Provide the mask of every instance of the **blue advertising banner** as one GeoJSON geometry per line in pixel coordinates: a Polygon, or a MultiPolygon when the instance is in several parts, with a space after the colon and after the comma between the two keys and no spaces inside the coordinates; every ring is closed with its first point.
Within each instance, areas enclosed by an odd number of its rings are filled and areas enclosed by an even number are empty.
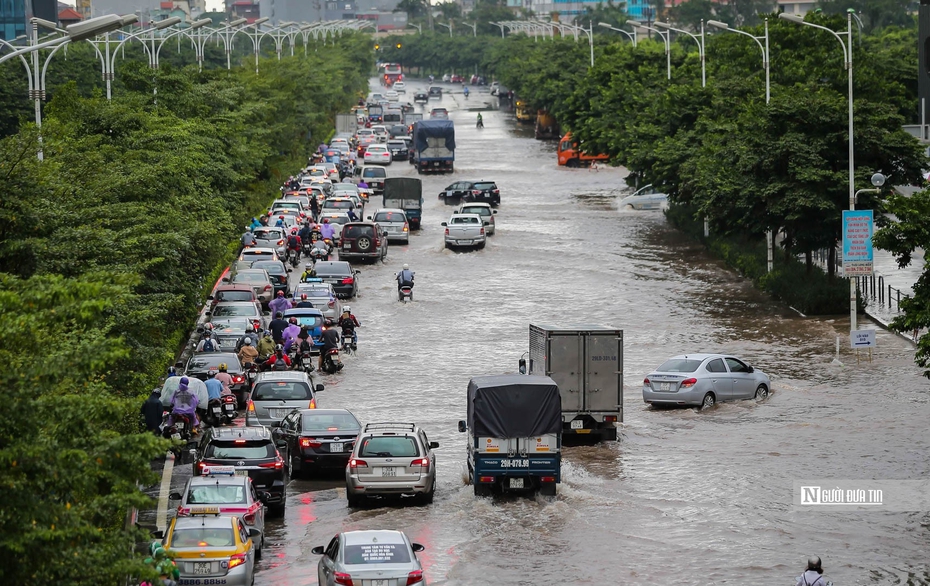
{"type": "Polygon", "coordinates": [[[849,210],[842,213],[843,224],[843,272],[845,276],[868,276],[873,274],[873,248],[872,244],[873,224],[873,212],[869,210],[849,210]]]}

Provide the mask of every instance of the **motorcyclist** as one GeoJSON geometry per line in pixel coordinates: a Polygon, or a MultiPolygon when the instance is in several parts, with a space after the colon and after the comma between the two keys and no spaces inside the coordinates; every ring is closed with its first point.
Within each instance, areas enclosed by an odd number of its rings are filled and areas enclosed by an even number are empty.
{"type": "Polygon", "coordinates": [[[234,383],[231,375],[228,374],[228,368],[227,363],[221,363],[217,366],[219,371],[216,375],[216,379],[222,383],[223,387],[223,394],[231,394],[231,387],[234,383]]]}
{"type": "Polygon", "coordinates": [[[284,228],[286,227],[285,222],[285,216],[283,215],[279,215],[277,221],[276,219],[275,227],[284,228]]]}
{"type": "Polygon", "coordinates": [[[300,332],[300,328],[296,317],[289,318],[289,326],[284,330],[283,335],[284,341],[283,345],[286,352],[290,352],[293,344],[300,332]]]}
{"type": "Polygon", "coordinates": [[[339,325],[342,330],[342,336],[345,337],[349,334],[352,338],[353,349],[357,344],[357,334],[355,330],[360,324],[356,317],[351,312],[351,306],[345,306],[338,322],[339,325]]]}
{"type": "Polygon", "coordinates": [[[311,242],[316,240],[320,240],[323,238],[321,230],[321,225],[314,223],[311,229],[311,242]]]}
{"type": "Polygon", "coordinates": [[[467,97],[468,97],[469,93],[469,89],[466,85],[463,89],[464,96],[467,97]]]}
{"type": "Polygon", "coordinates": [[[338,349],[340,340],[339,333],[333,328],[328,328],[323,330],[320,340],[323,345],[320,353],[319,362],[319,368],[322,370],[324,358],[328,351],[332,349],[338,349]]]}
{"type": "MultiPolygon", "coordinates": [[[[144,560],[144,563],[153,567],[159,576],[158,582],[160,586],[177,586],[177,582],[180,578],[180,573],[175,562],[169,557],[166,551],[159,541],[151,543],[149,550],[149,557],[144,560]]],[[[143,583],[142,586],[155,586],[148,583],[143,583]]]]}
{"type": "Polygon", "coordinates": [[[256,335],[255,329],[250,322],[246,327],[244,335],[238,339],[236,345],[235,350],[238,354],[244,344],[246,339],[255,339],[256,335]]]}
{"type": "Polygon", "coordinates": [[[318,217],[320,211],[319,206],[319,202],[317,196],[313,193],[312,189],[308,189],[307,194],[310,200],[310,209],[314,223],[318,217]]]}
{"type": "Polygon", "coordinates": [[[299,261],[303,246],[301,238],[297,232],[295,227],[287,239],[287,247],[288,253],[295,255],[299,261]]]}
{"type": "Polygon", "coordinates": [[[356,222],[360,221],[360,219],[353,209],[349,209],[346,213],[351,221],[356,222]]]}
{"type": "Polygon", "coordinates": [[[335,233],[335,229],[333,225],[329,222],[329,218],[324,218],[323,223],[320,228],[320,234],[325,241],[326,239],[333,240],[335,233]]]}
{"type": "Polygon", "coordinates": [[[216,373],[212,370],[208,372],[208,377],[206,381],[204,381],[208,391],[208,402],[207,406],[208,414],[210,409],[214,406],[222,406],[221,403],[223,392],[223,383],[216,378],[216,373]]]}
{"type": "Polygon", "coordinates": [[[204,325],[200,340],[195,348],[195,352],[215,352],[220,350],[220,346],[214,330],[214,327],[212,323],[207,322],[204,325]]]}
{"type": "Polygon", "coordinates": [[[284,351],[284,347],[279,343],[275,348],[274,354],[269,359],[265,361],[264,365],[274,370],[288,370],[291,366],[291,360],[284,351]]]}
{"type": "Polygon", "coordinates": [[[256,229],[262,226],[261,222],[256,218],[252,217],[250,225],[250,230],[254,231],[256,229]]]}
{"type": "Polygon", "coordinates": [[[283,291],[278,291],[276,298],[269,303],[269,308],[274,314],[281,313],[283,318],[283,312],[292,308],[292,303],[285,295],[283,291]]]}
{"type": "Polygon", "coordinates": [[[243,341],[243,344],[238,353],[238,357],[243,367],[247,368],[256,361],[259,355],[258,350],[253,346],[252,337],[246,336],[243,341]]]}
{"type": "Polygon", "coordinates": [[[414,277],[415,273],[409,270],[409,265],[404,263],[402,271],[397,274],[398,289],[403,287],[408,286],[412,288],[414,285],[414,277]]]}
{"type": "Polygon", "coordinates": [[[269,358],[273,353],[275,344],[270,330],[266,330],[262,338],[259,342],[257,348],[258,356],[263,360],[269,358]]]}
{"type": "Polygon", "coordinates": [[[142,405],[140,412],[144,419],[147,431],[159,435],[163,416],[163,407],[160,398],[161,388],[155,388],[148,399],[142,405]]]}
{"type": "Polygon", "coordinates": [[[482,114],[478,112],[477,119],[477,128],[482,128],[484,127],[482,114]]]}
{"type": "Polygon", "coordinates": [[[300,299],[300,301],[296,304],[295,308],[314,308],[312,302],[310,302],[307,293],[302,293],[300,299]]]}
{"type": "Polygon", "coordinates": [[[275,319],[269,323],[269,329],[271,332],[274,343],[279,344],[283,343],[283,332],[289,325],[287,321],[283,319],[283,312],[278,310],[275,314],[275,319]]]}
{"type": "Polygon", "coordinates": [[[316,278],[316,274],[313,263],[306,263],[304,272],[301,276],[301,281],[305,282],[312,278],[316,278]]]}
{"type": "Polygon", "coordinates": [[[189,379],[186,377],[182,377],[177,390],[174,394],[171,400],[171,415],[169,418],[169,426],[175,422],[175,414],[190,416],[194,426],[195,427],[199,426],[199,420],[197,416],[198,397],[189,390],[189,379]]]}
{"type": "Polygon", "coordinates": [[[253,246],[257,243],[254,235],[251,230],[252,230],[252,226],[246,226],[246,232],[241,236],[240,241],[241,248],[244,248],[253,246]]]}
{"type": "Polygon", "coordinates": [[[308,246],[311,241],[311,234],[312,230],[311,225],[311,221],[308,220],[300,230],[298,236],[300,239],[303,246],[308,246]]]}
{"type": "Polygon", "coordinates": [[[817,556],[813,556],[809,558],[806,571],[797,579],[796,586],[827,586],[827,583],[823,576],[823,571],[821,559],[817,556]]]}
{"type": "Polygon", "coordinates": [[[269,223],[269,219],[268,216],[263,214],[264,215],[260,216],[258,220],[260,225],[263,227],[267,227],[269,223]]]}

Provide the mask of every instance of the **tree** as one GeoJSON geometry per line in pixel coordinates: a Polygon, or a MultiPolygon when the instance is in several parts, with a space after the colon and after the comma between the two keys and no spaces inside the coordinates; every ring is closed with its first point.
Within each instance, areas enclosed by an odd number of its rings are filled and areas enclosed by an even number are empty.
{"type": "Polygon", "coordinates": [[[393,12],[405,12],[407,15],[408,21],[413,21],[427,16],[428,10],[428,6],[426,0],[401,0],[394,9],[393,12]]]}
{"type": "MultiPolygon", "coordinates": [[[[910,0],[820,0],[817,5],[825,13],[833,15],[846,15],[848,9],[852,9],[859,15],[862,22],[862,32],[868,34],[887,26],[897,26],[915,28],[915,18],[917,3],[910,0]]],[[[856,31],[857,23],[854,18],[853,22],[854,32],[856,31]]]]}
{"type": "Polygon", "coordinates": [[[626,11],[626,2],[622,1],[615,3],[611,0],[605,2],[597,3],[594,7],[586,6],[583,13],[575,18],[575,24],[579,24],[583,22],[606,23],[618,28],[624,25],[628,19],[626,11]]]}

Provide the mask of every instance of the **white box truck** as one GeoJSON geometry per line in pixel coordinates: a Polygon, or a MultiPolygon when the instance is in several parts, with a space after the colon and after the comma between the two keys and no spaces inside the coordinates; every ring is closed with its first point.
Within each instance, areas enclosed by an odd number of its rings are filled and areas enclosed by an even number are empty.
{"type": "Polygon", "coordinates": [[[590,438],[600,440],[617,440],[617,424],[623,422],[623,331],[612,327],[586,324],[567,326],[539,325],[529,324],[528,371],[522,358],[520,370],[526,374],[548,376],[555,381],[560,391],[563,427],[563,440],[590,438]]]}

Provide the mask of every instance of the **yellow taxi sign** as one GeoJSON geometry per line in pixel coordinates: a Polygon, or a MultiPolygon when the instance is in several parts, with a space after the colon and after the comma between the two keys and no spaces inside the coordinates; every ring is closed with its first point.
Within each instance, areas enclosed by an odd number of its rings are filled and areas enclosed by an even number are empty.
{"type": "Polygon", "coordinates": [[[190,511],[190,515],[219,515],[220,511],[219,507],[192,507],[190,511]]]}

